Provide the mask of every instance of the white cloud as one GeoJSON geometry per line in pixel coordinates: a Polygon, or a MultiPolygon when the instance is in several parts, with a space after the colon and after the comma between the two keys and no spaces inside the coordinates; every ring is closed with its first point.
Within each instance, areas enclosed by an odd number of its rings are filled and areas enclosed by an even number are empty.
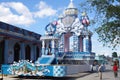
{"type": "Polygon", "coordinates": [[[47,5],[45,2],[41,1],[40,2],[37,6],[38,10],[39,11],[34,12],[30,12],[28,8],[23,3],[19,2],[4,2],[0,3],[0,21],[2,21],[10,24],[21,25],[29,25],[35,22],[33,15],[34,16],[39,18],[48,17],[55,16],[57,11],[52,8],[52,7],[47,5]]]}
{"type": "Polygon", "coordinates": [[[57,11],[53,9],[52,8],[52,7],[47,5],[45,2],[41,1],[40,2],[38,6],[37,4],[37,8],[40,10],[36,12],[35,11],[34,16],[37,17],[41,18],[55,15],[57,11]]]}
{"type": "Polygon", "coordinates": [[[32,14],[29,10],[23,3],[19,2],[4,2],[0,3],[0,21],[6,22],[12,24],[27,25],[29,25],[34,22],[34,20],[32,16],[32,14]]]}

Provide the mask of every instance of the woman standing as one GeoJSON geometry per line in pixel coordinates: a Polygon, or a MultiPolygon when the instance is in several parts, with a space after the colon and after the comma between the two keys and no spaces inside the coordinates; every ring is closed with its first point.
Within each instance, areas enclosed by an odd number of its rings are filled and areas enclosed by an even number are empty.
{"type": "Polygon", "coordinates": [[[113,67],[114,76],[115,78],[118,77],[118,66],[116,61],[115,60],[113,67]]]}

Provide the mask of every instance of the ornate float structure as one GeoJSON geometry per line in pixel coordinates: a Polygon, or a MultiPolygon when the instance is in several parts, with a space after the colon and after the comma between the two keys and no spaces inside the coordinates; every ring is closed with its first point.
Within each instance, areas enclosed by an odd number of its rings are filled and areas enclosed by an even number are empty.
{"type": "Polygon", "coordinates": [[[72,0],[68,6],[64,11],[58,18],[58,20],[51,22],[45,27],[45,35],[40,38],[40,40],[42,43],[42,56],[38,58],[38,60],[33,63],[32,61],[22,60],[18,62],[13,63],[10,67],[10,68],[5,70],[9,71],[12,74],[16,75],[29,76],[48,76],[61,77],[66,76],[72,74],[74,74],[85,71],[89,71],[90,69],[90,65],[93,61],[95,57],[95,53],[92,52],[92,40],[91,42],[92,33],[88,28],[88,27],[90,23],[89,19],[86,13],[84,11],[82,14],[80,19],[78,16],[78,10],[74,5],[72,0]]]}

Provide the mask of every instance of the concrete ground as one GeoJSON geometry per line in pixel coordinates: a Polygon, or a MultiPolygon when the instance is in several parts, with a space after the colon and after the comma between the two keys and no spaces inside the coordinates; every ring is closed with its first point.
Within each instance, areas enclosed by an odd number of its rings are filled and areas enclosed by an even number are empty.
{"type": "MultiPolygon", "coordinates": [[[[114,75],[112,71],[105,71],[107,72],[103,72],[102,75],[102,80],[120,80],[120,75],[118,73],[118,78],[114,78],[114,75]]],[[[98,77],[98,73],[95,73],[88,75],[84,77],[74,79],[77,80],[100,80],[99,75],[98,77]]]]}
{"type": "MultiPolygon", "coordinates": [[[[120,80],[120,69],[118,72],[118,77],[116,78],[114,78],[114,74],[112,70],[112,66],[107,65],[106,68],[108,69],[106,71],[102,73],[102,80],[120,80]]],[[[98,73],[94,73],[83,77],[76,78],[75,80],[100,80],[98,73]]]]}

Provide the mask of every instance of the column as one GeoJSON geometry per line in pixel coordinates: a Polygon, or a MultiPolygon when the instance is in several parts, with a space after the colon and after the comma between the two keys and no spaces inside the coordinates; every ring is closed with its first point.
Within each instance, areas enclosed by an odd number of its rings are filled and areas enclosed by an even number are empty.
{"type": "Polygon", "coordinates": [[[45,53],[45,42],[46,41],[42,40],[42,55],[46,54],[45,53]]]}
{"type": "Polygon", "coordinates": [[[74,33],[73,38],[73,51],[75,52],[79,52],[79,40],[78,35],[77,37],[74,33]]]}
{"type": "Polygon", "coordinates": [[[21,49],[20,58],[21,59],[25,60],[25,45],[22,41],[21,45],[21,49]]]}
{"type": "Polygon", "coordinates": [[[79,40],[80,44],[79,43],[80,47],[80,52],[83,52],[83,37],[81,35],[79,39],[80,41],[79,40]]]}
{"type": "Polygon", "coordinates": [[[55,52],[55,42],[56,41],[52,40],[52,51],[51,51],[53,55],[55,52]]]}
{"type": "Polygon", "coordinates": [[[64,52],[64,35],[63,33],[59,41],[59,52],[64,52]]]}
{"type": "Polygon", "coordinates": [[[64,42],[65,40],[64,36],[66,35],[64,34],[63,33],[61,42],[62,44],[61,51],[64,52],[66,52],[64,50],[65,46],[65,42],[64,42]]]}
{"type": "Polygon", "coordinates": [[[38,45],[39,49],[39,57],[41,57],[42,53],[42,48],[39,46],[38,45]]]}
{"type": "Polygon", "coordinates": [[[36,52],[36,48],[35,45],[32,45],[31,48],[31,59],[29,59],[34,61],[36,56],[35,57],[36,52]]]}
{"type": "Polygon", "coordinates": [[[91,37],[90,36],[86,36],[85,41],[85,46],[86,52],[91,52],[92,48],[91,37]]]}
{"type": "Polygon", "coordinates": [[[49,50],[48,46],[49,48],[49,40],[46,44],[45,51],[45,55],[48,55],[49,50]]]}
{"type": "Polygon", "coordinates": [[[85,38],[85,52],[89,52],[89,37],[88,34],[85,38]]]}
{"type": "Polygon", "coordinates": [[[55,42],[55,53],[58,53],[58,44],[59,44],[57,39],[55,42]]]}
{"type": "Polygon", "coordinates": [[[34,54],[33,52],[34,56],[34,62],[36,60],[37,56],[36,57],[37,53],[37,47],[38,46],[34,45],[34,54]]]}
{"type": "Polygon", "coordinates": [[[65,42],[64,47],[65,50],[63,51],[68,52],[69,50],[69,38],[67,37],[65,37],[64,41],[65,39],[64,44],[65,42]]]}
{"type": "Polygon", "coordinates": [[[4,63],[7,64],[8,62],[8,51],[9,47],[8,49],[9,44],[8,46],[9,40],[6,39],[5,41],[5,45],[4,48],[5,46],[4,53],[4,63]]]}
{"type": "Polygon", "coordinates": [[[89,38],[89,52],[93,51],[92,50],[92,47],[91,36],[89,38]]]}

